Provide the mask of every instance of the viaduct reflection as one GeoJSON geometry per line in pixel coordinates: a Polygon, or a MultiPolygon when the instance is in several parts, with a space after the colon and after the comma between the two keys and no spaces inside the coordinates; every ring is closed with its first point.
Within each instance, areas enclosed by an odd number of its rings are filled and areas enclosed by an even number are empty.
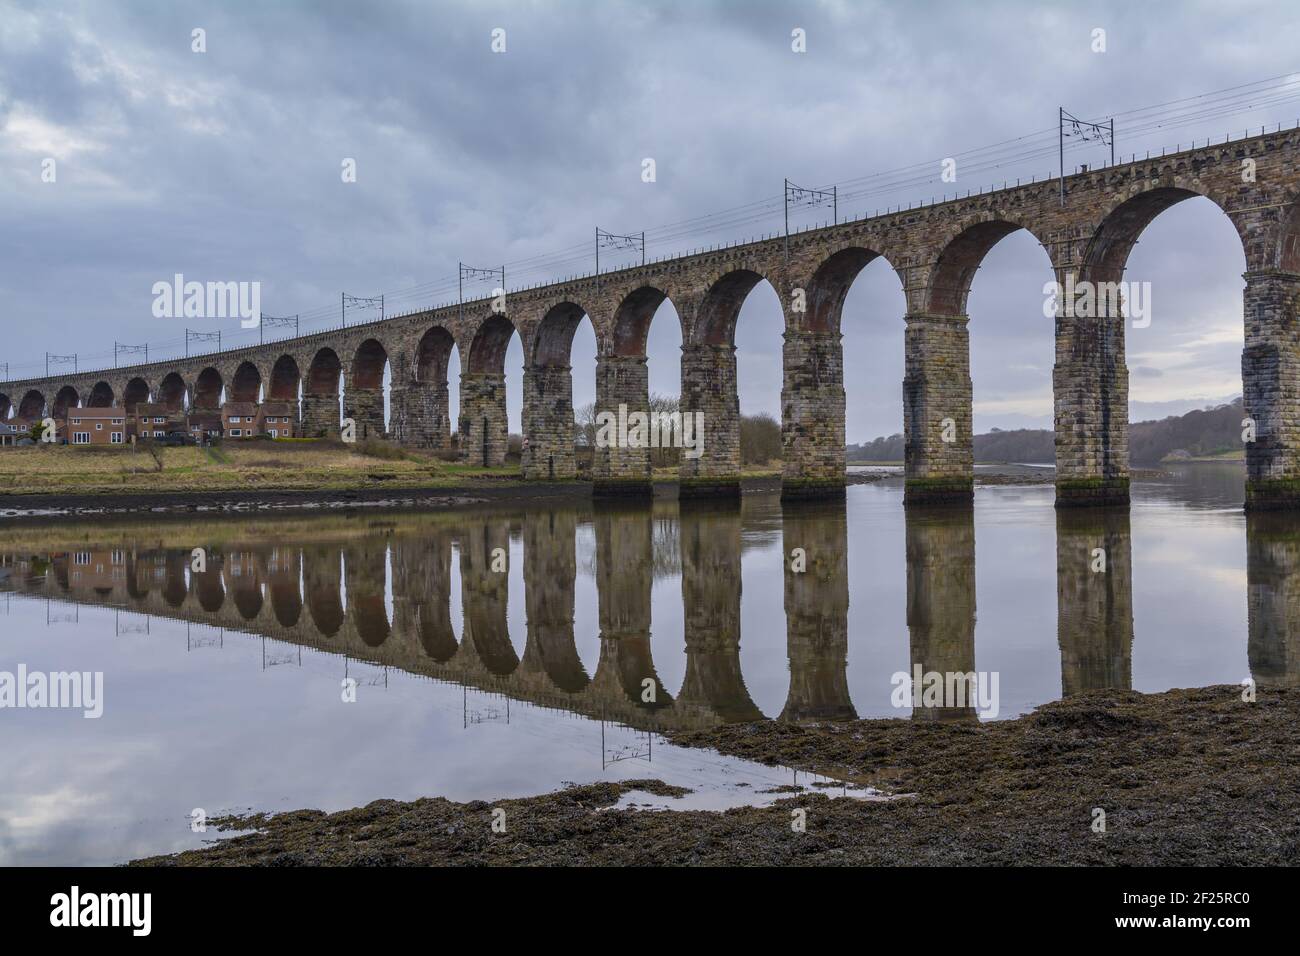
{"type": "MultiPolygon", "coordinates": [[[[261,522],[229,522],[218,542],[204,546],[205,568],[193,569],[192,530],[136,526],[104,533],[105,545],[68,544],[66,550],[0,551],[0,585],[6,590],[125,609],[264,636],[641,729],[689,729],[765,718],[746,686],[740,659],[744,506],[600,503],[584,511],[500,511],[302,522],[281,533],[261,522]],[[652,653],[653,582],[680,577],[685,665],[680,687],[665,687],[652,653]],[[574,628],[579,574],[595,579],[599,656],[590,670],[580,657],[574,628]],[[511,635],[508,615],[513,561],[522,560],[524,634],[511,635]],[[579,537],[594,556],[579,567],[579,537]],[[459,600],[461,624],[457,634],[451,602],[459,600]]],[[[848,682],[850,594],[846,511],[842,501],[784,504],[779,519],[789,680],[785,703],[773,718],[787,722],[856,718],[848,682]],[[805,558],[798,571],[790,557],[797,549],[805,558]]],[[[1056,520],[1057,628],[1063,695],[1132,686],[1133,611],[1131,538],[1128,509],[1059,509],[1056,520]]],[[[976,670],[975,520],[970,507],[906,510],[906,617],[910,663],[928,671],[966,673],[976,670]]],[[[1248,515],[1249,661],[1258,681],[1296,683],[1300,674],[1300,516],[1260,513],[1248,515]]],[[[975,720],[975,707],[918,707],[916,720],[975,720]]],[[[891,640],[892,634],[855,634],[856,642],[891,640]]]]}

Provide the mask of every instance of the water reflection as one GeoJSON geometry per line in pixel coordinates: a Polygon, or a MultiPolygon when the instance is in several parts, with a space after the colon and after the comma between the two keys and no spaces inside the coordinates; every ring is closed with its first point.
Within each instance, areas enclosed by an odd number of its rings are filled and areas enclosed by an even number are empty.
{"type": "Polygon", "coordinates": [[[1056,516],[1057,546],[1058,643],[1060,648],[1062,694],[1068,696],[1100,689],[1132,689],[1132,653],[1134,634],[1132,599],[1132,553],[1129,509],[1080,509],[1059,509],[1056,516]]]}
{"type": "MultiPolygon", "coordinates": [[[[907,620],[913,673],[966,674],[975,672],[975,625],[976,621],[975,534],[973,509],[940,507],[932,509],[909,508],[906,519],[907,591],[907,620]]],[[[914,720],[976,720],[974,704],[951,701],[928,705],[924,700],[913,711],[914,720]]]]}
{"type": "Polygon", "coordinates": [[[1272,684],[1300,685],[1300,515],[1252,514],[1247,516],[1247,565],[1249,630],[1248,653],[1251,674],[1262,687],[1272,684]]]}
{"type": "MultiPolygon", "coordinates": [[[[730,507],[616,503],[546,511],[522,509],[391,516],[227,520],[218,525],[108,524],[75,531],[50,525],[49,546],[0,549],[2,589],[245,632],[644,730],[687,729],[765,718],[793,722],[888,714],[929,721],[979,719],[971,701],[884,710],[893,666],[876,668],[865,682],[850,680],[850,662],[902,638],[882,622],[879,631],[850,634],[850,523],[845,503],[777,507],[770,501],[751,498],[730,507]],[[746,639],[741,627],[743,603],[775,600],[777,567],[783,579],[785,702],[752,691],[742,667],[742,645],[771,649],[780,624],[746,639]],[[655,582],[680,581],[680,606],[668,609],[655,582]],[[746,598],[741,585],[761,568],[760,593],[746,598]],[[585,603],[594,606],[595,625],[578,626],[585,603]],[[663,658],[669,648],[685,656],[681,663],[663,658]]],[[[1086,509],[1054,512],[1060,694],[1134,687],[1134,550],[1130,511],[1086,509]]],[[[947,508],[898,510],[904,540],[906,667],[963,675],[977,671],[976,510],[947,508]]],[[[1248,666],[1259,682],[1297,682],[1300,665],[1300,518],[1254,514],[1247,520],[1248,666]]],[[[1022,625],[1040,654],[1042,621],[1022,625]]]]}

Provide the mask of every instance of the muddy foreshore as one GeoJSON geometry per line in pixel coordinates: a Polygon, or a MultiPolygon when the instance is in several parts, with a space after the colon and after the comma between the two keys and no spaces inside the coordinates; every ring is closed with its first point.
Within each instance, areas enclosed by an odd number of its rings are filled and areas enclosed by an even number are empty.
{"type": "MultiPolygon", "coordinates": [[[[586,481],[553,482],[503,478],[499,479],[470,479],[458,485],[423,488],[359,488],[352,490],[285,490],[261,489],[245,491],[69,494],[47,495],[0,495],[0,521],[80,518],[148,514],[153,516],[293,511],[314,512],[354,508],[373,510],[440,510],[501,502],[534,501],[553,503],[591,500],[593,483],[586,481]]],[[[781,490],[780,476],[745,478],[740,484],[745,493],[775,492],[781,490]]],[[[656,497],[676,497],[676,481],[655,481],[654,490],[656,497]]],[[[880,475],[847,474],[846,484],[862,484],[882,480],[880,475]]]]}
{"type": "Polygon", "coordinates": [[[528,799],[459,803],[433,797],[406,803],[387,800],[332,814],[307,809],[268,817],[224,818],[219,827],[257,831],[177,855],[136,861],[135,865],[841,865],[1283,865],[1300,863],[1300,689],[1260,687],[1256,702],[1242,702],[1240,686],[1222,686],[1152,695],[1110,691],[1051,703],[1022,718],[981,724],[888,719],[802,726],[767,721],[674,737],[673,742],[864,781],[904,797],[881,803],[803,795],[767,808],[724,812],[605,810],[630,789],[674,792],[658,782],[587,784],[528,799]],[[492,809],[505,809],[507,833],[492,833],[492,809]],[[793,832],[791,810],[806,810],[806,832],[793,832]],[[1105,810],[1105,833],[1094,832],[1094,807],[1105,810]]]}

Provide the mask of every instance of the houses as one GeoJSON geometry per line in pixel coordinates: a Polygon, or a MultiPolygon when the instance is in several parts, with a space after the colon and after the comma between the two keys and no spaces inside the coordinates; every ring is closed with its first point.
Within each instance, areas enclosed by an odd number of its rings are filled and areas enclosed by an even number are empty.
{"type": "Polygon", "coordinates": [[[127,439],[126,410],[119,406],[73,408],[68,410],[66,436],[68,442],[74,445],[124,445],[127,439]]]}
{"type": "MultiPolygon", "coordinates": [[[[291,438],[295,435],[298,410],[295,403],[287,401],[249,402],[230,401],[218,409],[195,409],[188,412],[159,403],[143,402],[135,404],[129,411],[121,406],[68,408],[64,417],[55,420],[54,443],[81,446],[128,445],[135,441],[206,444],[226,438],[241,439],[264,437],[275,439],[291,438]]],[[[0,448],[31,444],[31,429],[40,422],[14,418],[0,422],[0,448]]]]}
{"type": "Polygon", "coordinates": [[[268,401],[260,404],[252,402],[226,402],[222,409],[222,421],[224,438],[243,439],[264,436],[272,438],[287,438],[293,436],[294,409],[289,402],[268,401]]]}
{"type": "Polygon", "coordinates": [[[233,439],[251,438],[259,434],[258,416],[258,404],[254,402],[234,401],[227,401],[222,407],[221,411],[224,436],[233,439]]]}
{"type": "Polygon", "coordinates": [[[222,438],[222,417],[220,412],[215,410],[207,411],[192,411],[186,418],[189,439],[196,444],[207,445],[222,438]]]}
{"type": "Polygon", "coordinates": [[[269,401],[263,403],[260,408],[261,418],[260,426],[263,433],[272,438],[286,438],[293,437],[294,418],[296,410],[289,402],[279,401],[269,401]]]}
{"type": "Polygon", "coordinates": [[[160,440],[176,435],[185,436],[188,432],[187,418],[183,410],[178,409],[174,410],[165,405],[157,403],[137,403],[132,411],[128,425],[128,434],[136,436],[137,440],[153,439],[160,440]]]}

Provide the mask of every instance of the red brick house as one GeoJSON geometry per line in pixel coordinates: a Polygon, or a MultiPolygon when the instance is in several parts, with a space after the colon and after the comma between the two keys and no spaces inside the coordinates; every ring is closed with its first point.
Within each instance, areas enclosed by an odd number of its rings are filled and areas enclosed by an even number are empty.
{"type": "Polygon", "coordinates": [[[127,441],[127,411],[119,406],[88,408],[69,408],[66,414],[66,435],[68,443],[74,445],[124,445],[127,441]]]}

